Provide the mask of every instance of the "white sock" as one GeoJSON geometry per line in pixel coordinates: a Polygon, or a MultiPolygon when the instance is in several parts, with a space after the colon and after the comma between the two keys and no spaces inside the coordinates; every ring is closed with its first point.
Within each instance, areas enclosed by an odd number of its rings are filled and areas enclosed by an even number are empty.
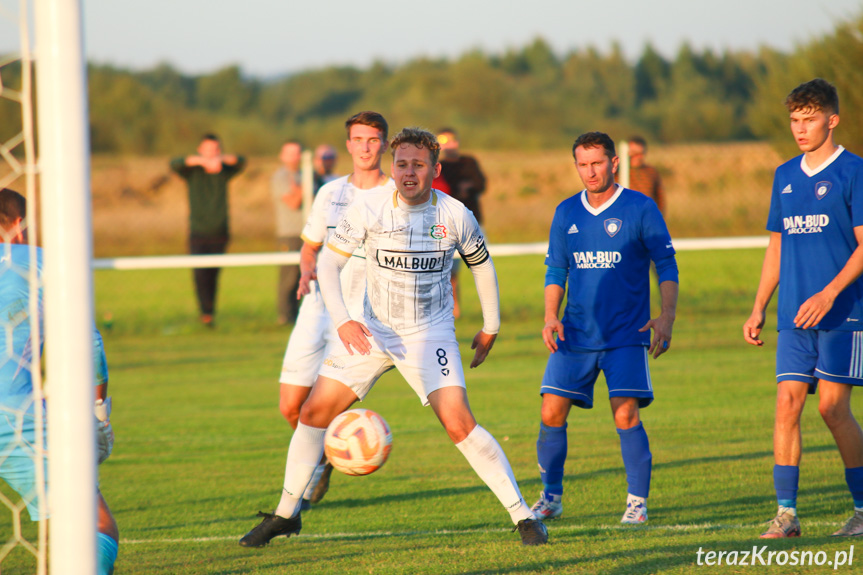
{"type": "Polygon", "coordinates": [[[297,428],[291,440],[287,455],[285,477],[281,499],[276,509],[275,514],[285,518],[291,518],[296,514],[302,495],[309,483],[323,453],[323,445],[326,428],[315,428],[299,423],[297,428]]]}
{"type": "Polygon", "coordinates": [[[478,424],[465,439],[456,445],[479,476],[498,498],[510,514],[514,524],[523,519],[536,519],[521,494],[510,465],[502,449],[492,435],[478,424]]]}
{"type": "Polygon", "coordinates": [[[786,512],[790,512],[793,516],[796,516],[796,508],[794,507],[788,507],[780,505],[779,507],[778,505],[778,510],[777,515],[781,515],[786,512]]]}
{"type": "Polygon", "coordinates": [[[640,504],[646,507],[646,498],[635,496],[631,494],[627,494],[627,508],[631,505],[629,504],[636,505],[640,504]]]}
{"type": "Polygon", "coordinates": [[[318,483],[325,468],[325,464],[319,464],[315,469],[312,476],[310,481],[302,497],[303,500],[310,500],[313,492],[318,483]]]}

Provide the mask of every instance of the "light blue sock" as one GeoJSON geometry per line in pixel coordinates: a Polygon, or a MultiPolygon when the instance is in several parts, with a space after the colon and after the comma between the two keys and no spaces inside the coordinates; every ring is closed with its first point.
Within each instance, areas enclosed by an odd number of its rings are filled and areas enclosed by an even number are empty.
{"type": "Polygon", "coordinates": [[[636,426],[627,430],[617,429],[620,439],[622,455],[627,477],[628,493],[637,497],[648,498],[652,468],[652,455],[650,451],[648,437],[642,423],[640,422],[636,426]]]}
{"type": "Polygon", "coordinates": [[[537,442],[537,457],[544,489],[546,495],[552,495],[561,496],[563,492],[562,480],[564,475],[564,466],[567,454],[568,445],[567,440],[567,423],[560,427],[547,426],[541,422],[539,436],[537,442]]]}
{"type": "Polygon", "coordinates": [[[98,575],[111,575],[113,572],[113,567],[117,557],[118,551],[118,542],[108,535],[101,533],[97,533],[98,557],[98,575]]]}
{"type": "Polygon", "coordinates": [[[799,480],[799,466],[794,466],[774,465],[773,476],[774,474],[774,485],[779,506],[792,508],[796,509],[796,504],[799,480]]]}

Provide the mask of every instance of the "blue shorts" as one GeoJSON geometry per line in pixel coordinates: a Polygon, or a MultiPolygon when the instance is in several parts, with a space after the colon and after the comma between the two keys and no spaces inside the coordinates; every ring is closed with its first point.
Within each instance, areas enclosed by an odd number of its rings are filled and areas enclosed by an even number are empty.
{"type": "Polygon", "coordinates": [[[604,373],[609,391],[609,397],[632,397],[638,399],[639,407],[645,407],[652,403],[654,396],[649,372],[647,346],[628,346],[597,352],[563,352],[559,350],[549,357],[540,392],[569,398],[578,407],[589,409],[593,407],[593,389],[600,370],[604,373]]]}
{"type": "Polygon", "coordinates": [[[863,386],[863,331],[810,330],[794,329],[778,331],[776,359],[776,381],[799,381],[809,384],[809,394],[815,393],[819,379],[850,385],[863,386]]]}

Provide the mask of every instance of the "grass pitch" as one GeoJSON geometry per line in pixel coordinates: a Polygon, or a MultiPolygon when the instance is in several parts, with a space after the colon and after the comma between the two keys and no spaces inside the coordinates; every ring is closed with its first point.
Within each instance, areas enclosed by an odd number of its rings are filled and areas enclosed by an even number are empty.
{"type": "MultiPolygon", "coordinates": [[[[775,312],[770,313],[763,350],[745,345],[740,329],[750,310],[763,254],[761,250],[680,253],[681,293],[671,351],[651,364],[657,401],[642,413],[654,457],[649,526],[632,528],[618,525],[625,504],[626,480],[603,382],[598,382],[596,408],[571,412],[563,518],[549,521],[550,545],[524,549],[504,510],[448,439],[430,409],[423,406],[397,373],[386,374],[363,405],[384,414],[395,436],[391,458],[380,471],[358,479],[335,473],[327,497],[304,516],[301,536],[277,539],[267,549],[241,549],[236,541],[257,522],[257,510],[271,511],[278,502],[291,430],[278,411],[278,372],[289,331],[275,326],[276,271],[268,267],[224,270],[216,330],[197,326],[189,271],[101,272],[96,275],[98,316],[108,350],[117,440],[113,457],[101,468],[101,487],[120,524],[121,544],[116,574],[379,573],[443,574],[616,573],[824,573],[832,566],[698,566],[697,551],[746,551],[766,544],[769,551],[824,551],[829,560],[855,543],[828,537],[851,513],[841,460],[813,402],[805,412],[800,505],[803,538],[763,543],[756,538],[775,510],[772,482],[773,367],[775,312]]],[[[503,330],[486,364],[467,373],[469,398],[478,421],[498,438],[509,458],[526,499],[532,504],[541,488],[535,456],[540,400],[537,392],[548,354],[541,342],[543,273],[542,257],[497,258],[502,298],[503,330]]],[[[470,361],[469,342],[482,323],[471,276],[462,272],[463,317],[456,323],[465,363],[470,361]]],[[[3,574],[33,572],[23,553],[16,551],[2,563],[3,574]]],[[[863,415],[863,394],[853,398],[858,415],[863,415]]],[[[863,548],[853,559],[863,564],[863,548]]]]}

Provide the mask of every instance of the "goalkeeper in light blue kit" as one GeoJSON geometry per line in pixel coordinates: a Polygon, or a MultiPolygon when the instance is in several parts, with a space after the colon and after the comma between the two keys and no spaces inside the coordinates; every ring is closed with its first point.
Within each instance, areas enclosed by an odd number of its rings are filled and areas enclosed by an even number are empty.
{"type": "Polygon", "coordinates": [[[791,131],[802,154],[779,166],[775,173],[767,229],[771,232],[752,313],[742,328],[745,341],[761,347],[760,333],[765,323],[765,311],[774,291],[779,286],[776,363],[777,396],[774,435],[774,484],[779,510],[762,538],[798,537],[801,531],[796,509],[802,442],[800,419],[808,395],[819,391],[819,412],[833,435],[845,468],[845,478],[854,503],[855,513],[833,536],[863,536],[863,433],[851,410],[851,395],[854,387],[863,386],[863,249],[863,159],[834,143],[833,132],[839,122],[839,99],[835,87],[823,79],[814,79],[795,88],[786,99],[791,131]]]}
{"type": "MultiPolygon", "coordinates": [[[[36,480],[36,428],[31,368],[34,344],[31,333],[29,276],[31,256],[24,224],[26,199],[12,190],[0,188],[0,324],[0,399],[0,476],[22,497],[32,520],[47,519],[40,514],[36,480]]],[[[107,398],[108,371],[101,335],[94,325],[93,346],[96,403],[97,451],[99,464],[109,457],[113,446],[113,432],[109,419],[111,398],[107,398]]],[[[97,488],[98,514],[98,575],[112,574],[117,554],[119,537],[117,525],[103,497],[97,488]]],[[[39,282],[42,280],[42,250],[36,247],[39,282]]],[[[38,308],[41,334],[42,312],[42,289],[40,284],[38,308]]]]}
{"type": "Polygon", "coordinates": [[[567,419],[572,405],[587,409],[593,408],[593,387],[600,371],[604,372],[628,481],[628,499],[621,523],[637,524],[646,522],[652,460],[648,439],[638,411],[653,401],[653,390],[648,367],[648,356],[658,357],[669,349],[678,296],[678,271],[670,236],[656,202],[641,193],[620,187],[613,181],[619,162],[612,139],[602,132],[590,132],[577,137],[572,149],[576,167],[586,189],[558,205],[552,223],[546,262],[544,343],[551,352],[541,387],[542,405],[537,454],[544,489],[532,509],[539,518],[553,518],[562,514],[564,464],[567,456],[567,419]],[[661,314],[653,320],[650,316],[650,260],[656,264],[661,298],[661,314]],[[563,320],[558,318],[567,283],[569,289],[563,320]]]}

